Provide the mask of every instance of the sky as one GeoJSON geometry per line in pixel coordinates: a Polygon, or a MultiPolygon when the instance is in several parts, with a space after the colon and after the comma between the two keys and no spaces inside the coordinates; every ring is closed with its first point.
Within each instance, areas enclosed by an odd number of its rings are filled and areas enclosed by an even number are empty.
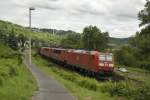
{"type": "Polygon", "coordinates": [[[28,14],[29,16],[28,8],[30,7],[34,7],[37,9],[34,11],[32,11],[32,27],[45,28],[52,28],[64,30],[72,30],[80,33],[83,31],[84,27],[91,25],[96,25],[101,31],[105,32],[105,31],[109,32],[110,36],[112,37],[123,38],[132,36],[136,33],[135,32],[139,30],[139,25],[140,21],[138,20],[137,15],[140,10],[144,8],[145,0],[0,0],[0,19],[3,20],[9,21],[20,25],[27,26],[28,26],[29,21],[28,14]]]}

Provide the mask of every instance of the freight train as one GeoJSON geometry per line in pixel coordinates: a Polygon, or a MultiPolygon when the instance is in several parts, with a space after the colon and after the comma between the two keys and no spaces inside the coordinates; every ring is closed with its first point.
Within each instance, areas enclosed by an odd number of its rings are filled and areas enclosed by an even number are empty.
{"type": "Polygon", "coordinates": [[[77,50],[73,49],[68,49],[54,48],[46,47],[42,47],[39,52],[40,54],[41,55],[47,58],[52,59],[59,62],[64,64],[67,65],[74,66],[72,67],[77,68],[83,70],[85,71],[83,72],[89,73],[97,77],[101,76],[102,75],[109,76],[113,73],[114,69],[114,61],[113,54],[111,53],[104,53],[96,51],[77,50]]]}

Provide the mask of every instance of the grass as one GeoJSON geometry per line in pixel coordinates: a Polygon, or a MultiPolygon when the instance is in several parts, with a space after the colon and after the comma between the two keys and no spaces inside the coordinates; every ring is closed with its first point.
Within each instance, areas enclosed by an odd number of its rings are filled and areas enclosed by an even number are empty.
{"type": "Polygon", "coordinates": [[[120,73],[116,72],[119,74],[120,74],[120,75],[125,77],[125,80],[121,82],[115,83],[116,84],[109,82],[111,83],[107,84],[104,86],[105,90],[103,91],[108,92],[112,95],[116,95],[125,97],[132,100],[149,100],[150,96],[150,85],[149,87],[150,81],[150,74],[147,70],[138,68],[130,67],[126,67],[128,71],[127,73],[123,73],[119,72],[120,73]]]}
{"type": "MultiPolygon", "coordinates": [[[[119,100],[121,99],[118,97],[114,96],[109,96],[111,95],[107,92],[102,92],[101,89],[102,87],[105,83],[102,82],[102,83],[97,82],[96,80],[91,78],[85,77],[82,76],[74,72],[71,72],[67,70],[65,70],[59,67],[55,64],[47,61],[41,58],[40,56],[36,55],[37,56],[33,56],[33,61],[41,70],[47,74],[52,76],[65,86],[71,93],[73,95],[79,100],[101,100],[99,99],[106,100],[119,100]]],[[[122,98],[121,100],[122,100],[124,99],[122,98]]]]}
{"type": "Polygon", "coordinates": [[[22,62],[21,58],[21,54],[20,54],[16,51],[14,51],[8,47],[1,44],[0,45],[0,99],[3,100],[31,100],[31,98],[34,92],[37,88],[37,85],[35,80],[31,73],[29,71],[22,62]]]}
{"type": "Polygon", "coordinates": [[[129,71],[127,73],[123,73],[119,71],[117,71],[115,72],[122,76],[126,76],[131,79],[135,80],[140,81],[147,84],[149,83],[150,85],[150,80],[149,82],[150,78],[150,72],[144,69],[139,68],[135,67],[126,67],[125,65],[125,68],[129,71]]]}

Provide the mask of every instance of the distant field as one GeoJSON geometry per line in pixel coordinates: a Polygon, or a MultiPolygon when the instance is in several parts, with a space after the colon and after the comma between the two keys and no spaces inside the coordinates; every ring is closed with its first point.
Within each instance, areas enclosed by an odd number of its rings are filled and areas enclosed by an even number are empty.
{"type": "Polygon", "coordinates": [[[116,48],[117,48],[124,45],[128,45],[129,43],[128,42],[129,38],[116,38],[110,37],[109,44],[111,47],[116,48]]]}

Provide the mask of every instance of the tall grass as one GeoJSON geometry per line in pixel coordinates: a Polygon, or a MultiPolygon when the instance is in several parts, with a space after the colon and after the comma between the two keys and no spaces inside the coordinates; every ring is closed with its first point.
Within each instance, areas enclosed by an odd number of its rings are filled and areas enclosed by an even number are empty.
{"type": "Polygon", "coordinates": [[[36,83],[33,77],[29,71],[22,62],[21,55],[16,51],[14,51],[8,47],[1,44],[0,45],[0,100],[29,100],[33,94],[34,90],[37,88],[36,83]]]}
{"type": "Polygon", "coordinates": [[[150,96],[150,86],[146,84],[140,84],[142,85],[136,84],[133,82],[132,82],[129,84],[124,82],[114,83],[108,82],[110,83],[105,84],[102,89],[103,92],[108,92],[113,96],[115,95],[125,97],[129,99],[136,100],[149,100],[150,96]]]}

